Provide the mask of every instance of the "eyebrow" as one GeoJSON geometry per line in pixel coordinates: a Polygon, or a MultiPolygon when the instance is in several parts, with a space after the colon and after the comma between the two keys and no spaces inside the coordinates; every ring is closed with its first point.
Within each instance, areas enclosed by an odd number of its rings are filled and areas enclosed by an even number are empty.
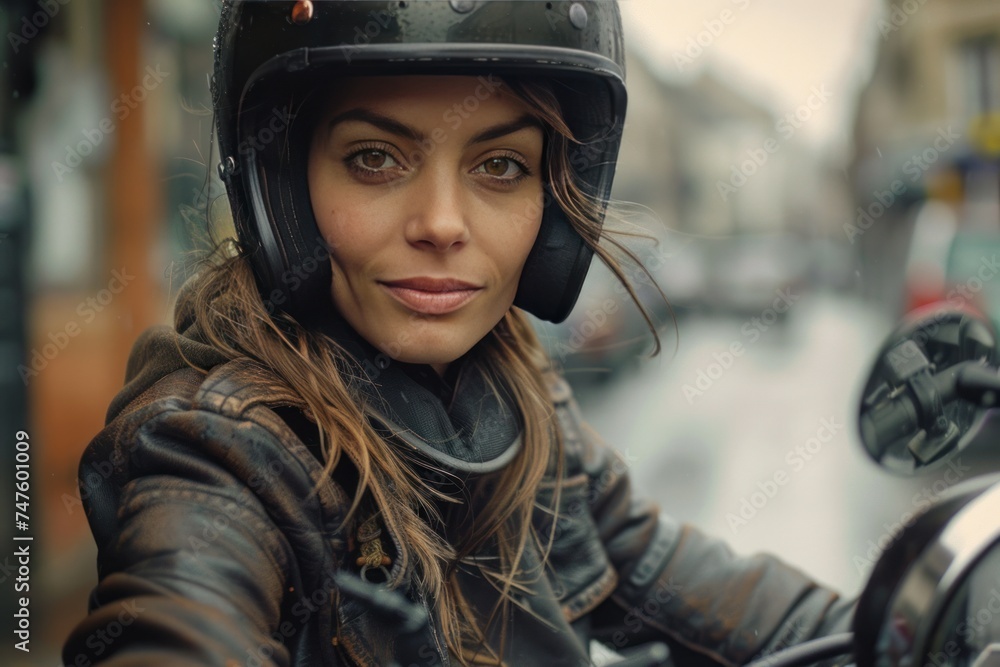
{"type": "MultiPolygon", "coordinates": [[[[358,121],[367,123],[392,134],[403,137],[416,142],[424,142],[428,139],[425,134],[399,121],[392,118],[365,108],[353,108],[339,114],[329,121],[327,130],[331,131],[337,124],[348,121],[358,121]]],[[[496,139],[529,127],[543,128],[542,123],[535,117],[529,114],[524,114],[515,120],[490,127],[479,132],[467,141],[465,145],[470,145],[496,139]]]]}

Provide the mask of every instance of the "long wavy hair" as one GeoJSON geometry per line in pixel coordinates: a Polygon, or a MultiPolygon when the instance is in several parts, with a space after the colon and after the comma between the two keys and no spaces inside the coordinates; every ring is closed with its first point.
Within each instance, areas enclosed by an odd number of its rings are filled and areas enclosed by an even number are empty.
{"type": "MultiPolygon", "coordinates": [[[[481,510],[450,540],[442,529],[442,504],[456,502],[427,482],[419,469],[405,463],[401,449],[375,431],[349,389],[344,373],[348,353],[332,338],[302,326],[286,313],[269,314],[256,286],[249,261],[232,239],[211,243],[188,289],[183,290],[174,312],[195,317],[202,337],[229,358],[249,357],[271,370],[300,400],[299,407],[316,425],[328,475],[346,460],[357,470],[358,484],[343,530],[353,530],[367,496],[378,509],[379,516],[398,546],[396,576],[388,583],[393,588],[412,580],[436,606],[447,646],[462,665],[501,664],[512,595],[543,573],[556,526],[555,516],[545,523],[553,528],[540,536],[532,521],[533,512],[557,513],[563,457],[562,442],[543,375],[552,364],[524,312],[513,306],[495,327],[467,354],[466,363],[476,363],[494,385],[509,388],[523,426],[521,451],[504,469],[474,482],[469,501],[481,510]],[[498,604],[486,618],[479,617],[462,595],[455,576],[458,566],[473,563],[468,557],[490,544],[499,556],[490,566],[477,559],[473,565],[500,592],[498,604]],[[539,549],[542,564],[528,572],[521,559],[532,543],[539,549]],[[553,489],[549,506],[536,508],[536,495],[543,486],[553,489]],[[499,619],[500,646],[491,646],[487,640],[499,619]]],[[[545,127],[544,171],[555,205],[561,206],[576,230],[622,284],[647,323],[654,341],[653,356],[661,351],[656,327],[625,273],[624,260],[645,271],[636,255],[601,223],[607,204],[586,193],[570,165],[574,149],[585,148],[564,122],[557,98],[545,81],[508,79],[500,90],[523,101],[545,127]]]]}

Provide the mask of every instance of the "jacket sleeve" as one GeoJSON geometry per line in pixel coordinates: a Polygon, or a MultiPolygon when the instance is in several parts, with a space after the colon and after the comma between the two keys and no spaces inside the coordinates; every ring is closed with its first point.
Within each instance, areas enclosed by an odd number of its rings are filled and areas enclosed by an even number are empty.
{"type": "MultiPolygon", "coordinates": [[[[285,528],[301,498],[266,498],[284,487],[277,482],[294,463],[273,433],[256,423],[200,410],[162,409],[125,437],[99,437],[88,447],[80,468],[82,496],[98,548],[99,583],[90,598],[90,614],[74,629],[63,647],[65,665],[172,666],[290,665],[290,655],[282,640],[306,629],[300,618],[282,623],[283,610],[304,590],[285,528]]],[[[315,591],[303,591],[315,600],[315,591]]]]}
{"type": "MultiPolygon", "coordinates": [[[[723,542],[660,514],[657,507],[634,496],[628,476],[628,461],[579,420],[583,465],[590,481],[589,508],[609,559],[620,576],[615,591],[592,613],[593,635],[618,650],[651,641],[667,641],[678,664],[717,665],[738,665],[811,638],[848,630],[854,604],[823,588],[797,570],[769,555],[738,556],[723,542]]],[[[570,410],[579,413],[575,403],[570,410]]]]}

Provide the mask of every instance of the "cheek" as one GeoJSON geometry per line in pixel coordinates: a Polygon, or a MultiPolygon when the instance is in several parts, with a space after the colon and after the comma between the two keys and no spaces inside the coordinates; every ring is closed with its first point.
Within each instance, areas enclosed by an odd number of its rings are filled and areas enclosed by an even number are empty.
{"type": "Polygon", "coordinates": [[[389,240],[386,235],[391,226],[371,204],[369,200],[355,196],[349,191],[340,190],[340,195],[336,197],[326,194],[313,198],[313,210],[319,230],[329,247],[336,263],[343,267],[363,265],[382,248],[387,247],[389,240]]]}
{"type": "Polygon", "coordinates": [[[492,256],[497,258],[499,266],[505,270],[520,269],[527,257],[539,232],[543,211],[543,201],[540,187],[536,195],[527,196],[507,205],[499,215],[496,209],[487,213],[486,217],[500,224],[491,225],[490,242],[492,256]]]}
{"type": "Polygon", "coordinates": [[[515,288],[520,279],[524,264],[533,245],[537,230],[537,226],[520,230],[516,234],[510,234],[495,240],[490,254],[494,258],[496,269],[502,277],[502,282],[511,288],[515,288]]]}
{"type": "Polygon", "coordinates": [[[542,213],[539,208],[536,215],[534,211],[530,217],[522,217],[516,220],[509,240],[507,252],[510,256],[510,260],[520,267],[526,259],[532,248],[540,230],[542,213]]]}
{"type": "Polygon", "coordinates": [[[349,273],[354,273],[362,271],[377,257],[381,248],[385,246],[385,240],[372,235],[370,226],[357,224],[357,219],[341,211],[334,221],[325,229],[321,228],[325,239],[330,244],[332,260],[334,264],[334,269],[349,273]]]}
{"type": "Polygon", "coordinates": [[[335,255],[339,255],[357,241],[360,233],[364,233],[364,226],[359,224],[366,216],[366,201],[351,189],[336,166],[329,161],[312,156],[309,167],[308,180],[312,211],[321,235],[335,255]]]}
{"type": "Polygon", "coordinates": [[[325,210],[319,207],[314,199],[314,213],[318,227],[323,238],[330,248],[332,253],[337,254],[350,244],[351,239],[350,228],[351,215],[339,207],[333,208],[331,203],[325,210]]]}

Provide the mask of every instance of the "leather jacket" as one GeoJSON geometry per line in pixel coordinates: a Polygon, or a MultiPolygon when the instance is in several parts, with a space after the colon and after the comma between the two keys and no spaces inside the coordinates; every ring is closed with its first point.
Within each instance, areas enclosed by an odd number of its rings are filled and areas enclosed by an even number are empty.
{"type": "MultiPolygon", "coordinates": [[[[131,665],[295,666],[387,664],[387,634],[361,605],[339,594],[331,575],[342,568],[356,568],[348,531],[340,527],[351,500],[350,492],[336,477],[324,476],[322,463],[293,400],[263,365],[246,358],[229,360],[199,339],[195,323],[178,333],[163,325],[144,332],[131,353],[124,388],[109,407],[106,426],[87,447],[78,470],[81,496],[98,549],[98,583],[89,600],[90,613],[72,632],[62,650],[65,665],[131,665]],[[185,358],[208,372],[188,367],[185,358]]],[[[734,665],[812,637],[847,629],[853,605],[771,556],[738,557],[723,543],[664,515],[631,492],[628,461],[586,428],[567,383],[554,371],[545,375],[565,442],[564,483],[548,566],[525,601],[534,613],[517,615],[509,629],[507,665],[588,665],[591,638],[620,650],[652,640],[667,641],[679,665],[734,665]]],[[[421,660],[435,655],[450,665],[432,600],[419,600],[433,613],[421,660]]],[[[468,574],[462,586],[474,607],[489,603],[492,587],[468,574]]],[[[540,535],[551,527],[544,512],[536,518],[540,535]]]]}

